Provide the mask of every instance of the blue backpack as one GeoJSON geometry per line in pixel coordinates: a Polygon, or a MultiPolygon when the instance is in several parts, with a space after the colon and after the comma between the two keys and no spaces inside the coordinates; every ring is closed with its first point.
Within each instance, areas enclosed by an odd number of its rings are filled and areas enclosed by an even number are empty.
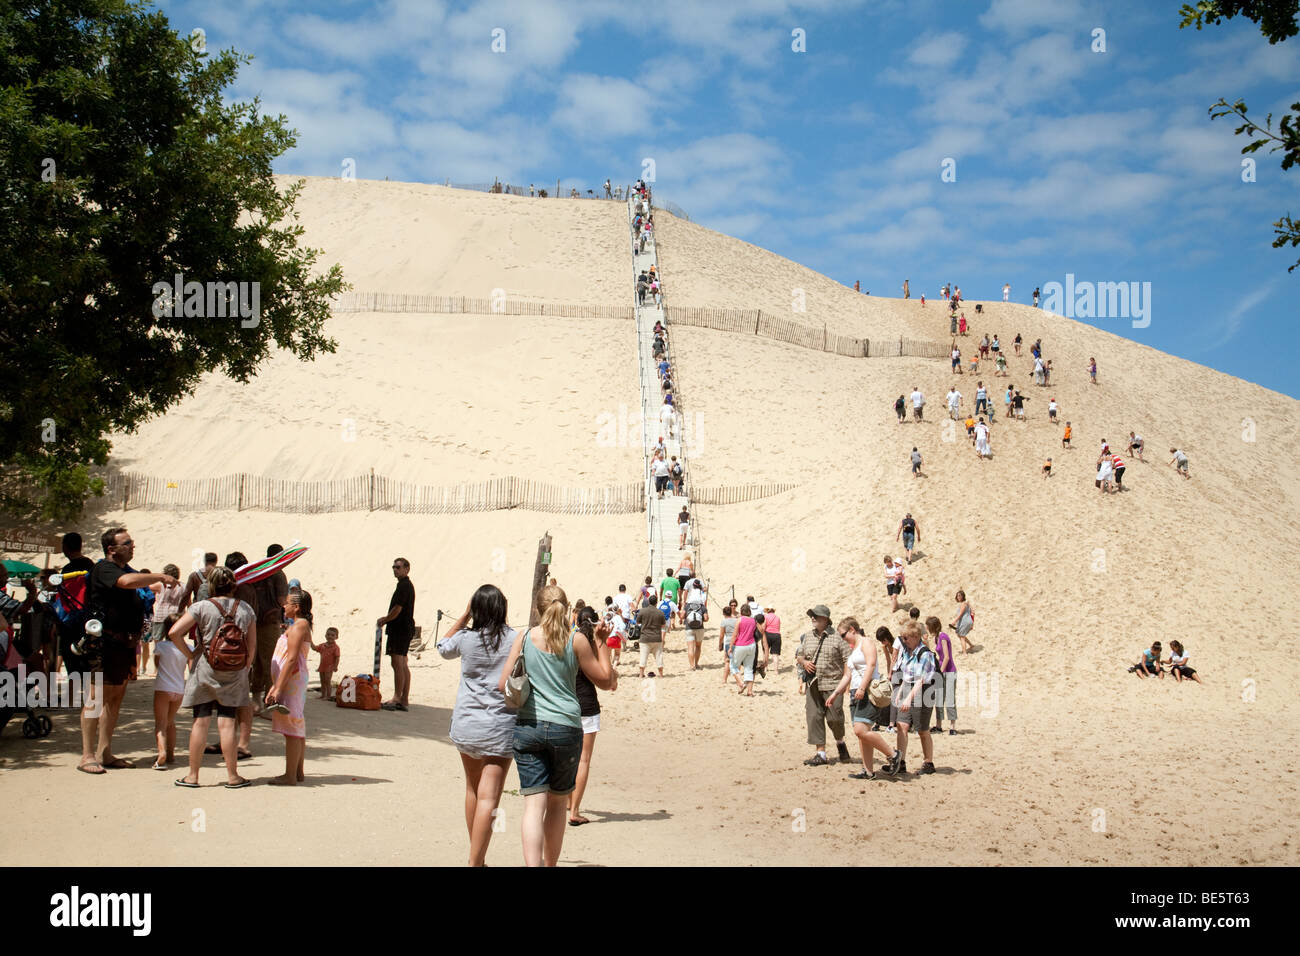
{"type": "Polygon", "coordinates": [[[671,600],[666,599],[659,604],[659,609],[667,621],[671,617],[672,611],[671,600]]]}

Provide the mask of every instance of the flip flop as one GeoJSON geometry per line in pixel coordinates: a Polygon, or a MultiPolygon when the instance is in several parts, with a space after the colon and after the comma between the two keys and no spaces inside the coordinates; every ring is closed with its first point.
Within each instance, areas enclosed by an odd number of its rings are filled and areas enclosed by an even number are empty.
{"type": "Polygon", "coordinates": [[[173,782],[175,786],[186,788],[198,788],[201,786],[197,783],[188,782],[183,778],[179,778],[173,782]]]}
{"type": "Polygon", "coordinates": [[[237,760],[251,759],[253,755],[250,751],[241,749],[237,751],[237,760]]]}
{"type": "Polygon", "coordinates": [[[93,775],[102,775],[106,773],[103,767],[96,761],[92,761],[87,763],[78,765],[76,769],[81,772],[93,775]],[[91,769],[94,767],[99,769],[91,769]]]}
{"type": "Polygon", "coordinates": [[[116,757],[111,761],[101,765],[106,769],[129,769],[134,768],[134,764],[124,758],[116,757]]]}
{"type": "Polygon", "coordinates": [[[235,784],[228,783],[224,785],[226,789],[239,789],[251,786],[251,781],[247,779],[243,779],[238,783],[233,783],[235,784]]]}
{"type": "Polygon", "coordinates": [[[214,744],[210,744],[205,747],[203,753],[208,755],[221,753],[221,749],[219,745],[214,744]]]}
{"type": "Polygon", "coordinates": [[[152,765],[150,769],[159,770],[164,770],[168,769],[167,765],[162,762],[155,761],[152,765]]]}
{"type": "Polygon", "coordinates": [[[586,818],[581,817],[577,819],[571,819],[568,821],[569,825],[574,827],[583,825],[592,822],[586,818]]]}

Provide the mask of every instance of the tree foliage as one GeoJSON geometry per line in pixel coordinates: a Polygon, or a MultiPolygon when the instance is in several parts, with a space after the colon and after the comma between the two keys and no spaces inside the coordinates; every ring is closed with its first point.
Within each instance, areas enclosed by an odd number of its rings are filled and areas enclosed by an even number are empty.
{"type": "MultiPolygon", "coordinates": [[[[1300,12],[1300,0],[1198,0],[1195,6],[1184,4],[1180,11],[1183,17],[1180,28],[1194,25],[1198,31],[1205,25],[1218,25],[1222,20],[1241,15],[1258,24],[1263,35],[1274,45],[1300,33],[1297,17],[1300,12]]],[[[1249,117],[1247,104],[1241,99],[1231,104],[1221,98],[1208,109],[1212,120],[1231,115],[1241,121],[1234,133],[1254,137],[1240,152],[1252,154],[1267,146],[1270,153],[1282,152],[1281,169],[1288,170],[1300,160],[1300,101],[1291,105],[1291,112],[1281,117],[1275,133],[1271,112],[1262,126],[1249,117]]],[[[1275,237],[1272,244],[1274,248],[1300,247],[1300,224],[1289,214],[1285,214],[1273,223],[1275,237]]],[[[1287,268],[1289,273],[1300,267],[1300,259],[1287,268]]]]}
{"type": "Polygon", "coordinates": [[[272,161],[296,142],[284,118],[261,115],[259,102],[226,104],[221,94],[249,58],[230,50],[210,54],[172,29],[164,15],[139,0],[33,0],[0,4],[0,249],[0,462],[35,479],[41,490],[34,503],[45,518],[75,517],[95,485],[86,466],[106,464],[112,432],[133,429],[190,393],[204,374],[217,371],[245,383],[277,347],[307,361],[336,347],[324,332],[331,297],[346,288],[338,265],[317,272],[317,250],[301,248],[293,207],[301,183],[281,194],[272,177],[272,161]],[[258,284],[260,307],[258,317],[156,314],[155,282],[171,283],[178,273],[185,281],[258,284]]]}

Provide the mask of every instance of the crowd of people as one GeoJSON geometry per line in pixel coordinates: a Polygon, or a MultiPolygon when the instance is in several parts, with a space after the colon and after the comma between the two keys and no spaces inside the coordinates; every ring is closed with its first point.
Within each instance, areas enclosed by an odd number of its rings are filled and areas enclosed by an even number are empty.
{"type": "MultiPolygon", "coordinates": [[[[177,717],[181,709],[189,710],[193,719],[188,746],[188,773],[174,781],[180,787],[197,787],[203,755],[221,754],[226,769],[226,788],[243,788],[251,782],[238,772],[238,763],[251,757],[252,720],[264,717],[286,741],[286,770],[269,783],[296,783],[303,779],[308,647],[321,654],[321,685],[326,696],[338,657],[335,631],[319,646],[312,641],[312,595],[280,571],[251,584],[237,584],[235,572],[249,563],[243,552],[233,551],[219,564],[216,552],[205,552],[202,566],[182,579],[177,564],[166,564],[161,573],[131,567],[137,545],[126,528],[114,526],[101,535],[102,558],[96,561],[84,554],[81,534],[69,533],[62,538],[63,567],[42,572],[40,587],[27,580],[28,597],[5,618],[20,615],[33,652],[30,663],[52,677],[62,665],[68,675],[94,675],[103,681],[82,680],[80,772],[97,776],[136,765],[114,751],[114,735],[128,687],[139,677],[153,675],[154,770],[166,771],[179,761],[177,717]],[[86,575],[84,596],[65,620],[55,612],[57,572],[63,581],[86,575]],[[217,717],[218,743],[207,743],[213,714],[217,717]],[[99,622],[97,634],[85,631],[87,620],[99,622]]],[[[267,557],[281,552],[280,544],[270,545],[267,557]]]]}
{"type": "MultiPolygon", "coordinates": [[[[964,425],[969,443],[981,460],[992,459],[991,430],[997,419],[991,410],[990,391],[983,380],[977,380],[973,409],[963,410],[965,397],[954,382],[944,399],[949,419],[964,425]]],[[[1124,491],[1123,476],[1127,465],[1103,438],[1097,460],[1095,485],[1103,494],[1124,491]]],[[[999,334],[995,332],[991,338],[985,334],[970,362],[970,372],[978,373],[980,361],[992,356],[998,366],[994,377],[1009,377],[1006,354],[1002,348],[999,334]]],[[[900,426],[908,421],[907,410],[910,404],[913,422],[923,422],[926,398],[918,385],[909,395],[899,394],[893,405],[900,426]]],[[[1033,363],[1032,374],[1035,387],[1051,388],[1052,360],[1044,360],[1042,339],[1035,339],[1029,350],[1033,363]]],[[[1032,400],[1013,384],[1007,384],[1003,396],[1004,418],[1027,422],[1026,404],[1032,400]]],[[[1062,449],[1072,449],[1073,423],[1067,419],[1061,427],[1061,409],[1055,396],[1050,394],[1045,408],[1048,424],[1061,428],[1060,439],[1062,449]]],[[[960,288],[944,285],[942,292],[953,311],[954,333],[966,334],[964,314],[959,319],[960,288]]],[[[1171,464],[1184,478],[1190,478],[1188,456],[1180,448],[1170,448],[1171,464]]],[[[964,374],[960,347],[954,337],[950,357],[952,374],[964,374]]],[[[918,446],[913,446],[909,455],[913,477],[924,477],[921,467],[923,458],[918,446]]],[[[1143,438],[1130,431],[1128,453],[1142,461],[1143,438]]],[[[1097,384],[1097,361],[1091,356],[1087,366],[1090,384],[1097,384]]],[[[1023,342],[1021,334],[1017,333],[1013,342],[1014,357],[1020,356],[1023,342]]],[[[1047,458],[1042,467],[1042,477],[1052,476],[1053,459],[1047,458]]]]}

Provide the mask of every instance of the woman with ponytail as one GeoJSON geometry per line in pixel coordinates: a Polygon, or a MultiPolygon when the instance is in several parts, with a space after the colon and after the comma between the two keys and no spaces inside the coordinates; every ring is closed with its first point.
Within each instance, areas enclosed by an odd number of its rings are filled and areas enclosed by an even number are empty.
{"type": "Polygon", "coordinates": [[[576,641],[568,625],[569,603],[563,589],[553,585],[541,589],[536,600],[541,625],[529,629],[515,641],[498,681],[498,691],[504,695],[506,680],[522,654],[532,690],[517,713],[513,739],[513,750],[525,803],[522,824],[523,850],[526,866],[554,866],[558,862],[568,817],[568,797],[575,787],[583,740],[581,709],[575,688],[579,668],[597,688],[611,690],[617,682],[606,643],[610,629],[603,621],[594,627],[594,646],[587,639],[576,641]]]}
{"type": "Polygon", "coordinates": [[[286,769],[283,776],[271,778],[268,783],[279,785],[295,785],[304,780],[305,742],[305,702],[309,677],[306,650],[311,642],[312,599],[308,591],[289,592],[284,603],[285,615],[292,623],[278,639],[271,663],[272,686],[265,695],[265,705],[272,714],[272,730],[284,736],[286,748],[286,769]]]}

